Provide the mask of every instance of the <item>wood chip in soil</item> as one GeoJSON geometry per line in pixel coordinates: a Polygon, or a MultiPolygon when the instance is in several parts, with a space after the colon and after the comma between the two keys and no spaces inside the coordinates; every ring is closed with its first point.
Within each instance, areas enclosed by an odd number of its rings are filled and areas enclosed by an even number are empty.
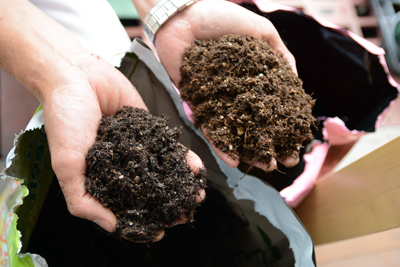
{"type": "Polygon", "coordinates": [[[195,107],[193,114],[196,128],[204,124],[207,130],[207,134],[215,146],[235,159],[246,159],[269,163],[272,157],[284,159],[292,155],[293,151],[297,151],[313,138],[312,129],[317,122],[311,112],[316,101],[302,89],[302,83],[283,56],[273,51],[266,41],[249,36],[226,35],[218,39],[198,41],[188,48],[183,57],[179,87],[182,99],[195,107]]]}

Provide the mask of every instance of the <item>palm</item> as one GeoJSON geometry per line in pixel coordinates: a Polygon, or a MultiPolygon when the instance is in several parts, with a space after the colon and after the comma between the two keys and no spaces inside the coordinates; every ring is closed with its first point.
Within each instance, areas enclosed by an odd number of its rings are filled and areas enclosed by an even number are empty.
{"type": "MultiPolygon", "coordinates": [[[[295,60],[283,43],[274,27],[268,20],[249,11],[235,4],[225,1],[199,1],[193,6],[173,17],[166,25],[162,27],[157,35],[156,42],[157,52],[161,62],[165,67],[173,82],[177,85],[181,79],[180,74],[180,67],[182,63],[182,56],[187,48],[193,44],[195,40],[215,39],[227,34],[249,35],[266,40],[275,51],[282,54],[289,62],[296,73],[295,60]]],[[[230,157],[217,148],[213,146],[215,153],[225,162],[232,167],[237,167],[239,162],[230,157]]],[[[248,162],[267,171],[272,170],[276,168],[276,160],[274,159],[269,163],[248,162]]],[[[298,157],[295,151],[293,156],[279,161],[290,168],[298,163],[298,157]]],[[[206,129],[202,127],[203,135],[210,141],[206,134],[206,129]]]]}
{"type": "Polygon", "coordinates": [[[101,60],[97,59],[87,63],[87,70],[91,70],[87,76],[77,75],[73,83],[55,89],[49,97],[42,103],[44,111],[46,132],[48,136],[50,149],[52,157],[52,165],[64,194],[71,214],[93,221],[100,218],[104,221],[109,222],[110,226],[99,224],[110,231],[115,230],[116,219],[113,214],[85,191],[84,186],[86,167],[85,158],[88,152],[89,147],[94,143],[101,114],[113,114],[124,105],[128,105],[145,108],[144,104],[137,92],[129,82],[116,70],[101,60]]]}
{"type": "MultiPolygon", "coordinates": [[[[140,108],[147,109],[141,97],[129,81],[117,70],[100,59],[91,59],[83,66],[85,75],[78,75],[72,79],[73,83],[54,89],[42,104],[45,116],[45,125],[52,157],[52,165],[64,194],[70,214],[96,222],[102,227],[109,231],[115,231],[117,223],[115,215],[108,209],[102,206],[99,201],[87,193],[84,187],[86,168],[86,158],[89,148],[95,141],[98,125],[102,114],[108,115],[113,114],[119,109],[126,105],[140,108]]],[[[188,163],[194,172],[198,172],[202,165],[201,160],[190,150],[187,158],[188,163]]],[[[204,189],[197,198],[197,202],[201,202],[204,198],[204,189]]],[[[185,217],[176,223],[186,223],[185,217]]],[[[162,238],[163,233],[154,239],[158,240],[162,238]]]]}

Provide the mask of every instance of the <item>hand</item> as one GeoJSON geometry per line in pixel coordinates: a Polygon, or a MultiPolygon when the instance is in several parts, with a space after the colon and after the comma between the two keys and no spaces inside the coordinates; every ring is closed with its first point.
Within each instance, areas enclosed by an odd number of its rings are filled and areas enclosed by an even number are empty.
{"type": "Polygon", "coordinates": [[[68,74],[69,78],[65,83],[55,87],[44,94],[41,101],[44,110],[45,128],[48,137],[53,169],[58,179],[66,200],[68,209],[72,215],[93,221],[109,232],[115,231],[117,223],[115,215],[108,209],[104,207],[93,197],[85,191],[84,185],[86,169],[86,157],[90,146],[94,143],[97,133],[97,128],[102,114],[108,115],[113,114],[124,105],[130,105],[147,109],[138,93],[128,80],[118,71],[100,58],[89,54],[80,62],[84,62],[79,68],[71,69],[68,74]]]}
{"type": "MultiPolygon", "coordinates": [[[[194,43],[194,40],[214,39],[222,36],[228,34],[249,35],[266,40],[276,52],[281,53],[289,62],[293,70],[297,73],[294,57],[285,46],[280,38],[278,33],[270,21],[235,4],[226,1],[207,0],[197,2],[183,11],[174,16],[158,31],[155,39],[155,43],[160,60],[166,69],[175,85],[178,85],[180,80],[180,67],[182,63],[182,56],[186,49],[194,43]]],[[[270,163],[262,162],[247,162],[252,165],[268,171],[276,170],[277,160],[287,167],[291,167],[297,164],[299,160],[297,152],[294,151],[291,157],[280,159],[272,159],[270,163]]],[[[232,167],[238,167],[239,161],[232,158],[214,146],[212,146],[217,156],[232,167]]],[[[204,136],[210,141],[206,134],[206,127],[201,127],[204,136]]]]}
{"type": "MultiPolygon", "coordinates": [[[[0,20],[0,40],[3,49],[0,49],[0,67],[15,77],[38,98],[43,107],[46,133],[48,137],[52,166],[61,186],[69,210],[72,215],[95,222],[109,232],[115,231],[117,224],[116,216],[108,209],[101,205],[99,201],[85,191],[86,156],[90,147],[95,141],[98,126],[102,114],[108,115],[113,114],[120,108],[126,105],[147,109],[140,96],[129,80],[114,67],[99,57],[90,53],[70,32],[34,6],[29,1],[19,0],[12,1],[0,0],[0,9],[2,16],[0,20]]],[[[188,164],[195,173],[202,167],[202,161],[191,151],[188,157],[188,164]]],[[[198,198],[198,203],[204,198],[204,189],[198,198]]]]}
{"type": "MultiPolygon", "coordinates": [[[[84,185],[86,169],[86,157],[90,146],[94,143],[97,133],[98,124],[102,114],[108,115],[113,114],[120,108],[126,105],[147,109],[139,94],[129,81],[118,71],[114,67],[97,57],[89,55],[83,62],[85,62],[76,72],[71,74],[71,79],[69,83],[55,88],[46,94],[42,102],[45,119],[45,126],[52,158],[52,165],[64,194],[69,211],[72,215],[93,221],[109,232],[115,231],[117,223],[115,215],[108,209],[104,207],[93,197],[85,191],[84,185]]],[[[190,151],[188,157],[188,163],[195,173],[202,167],[202,162],[197,155],[190,151]]],[[[203,189],[196,201],[201,202],[205,194],[203,189]]],[[[163,237],[163,232],[156,239],[157,241],[163,237]]],[[[176,223],[186,222],[185,218],[176,223]]]]}

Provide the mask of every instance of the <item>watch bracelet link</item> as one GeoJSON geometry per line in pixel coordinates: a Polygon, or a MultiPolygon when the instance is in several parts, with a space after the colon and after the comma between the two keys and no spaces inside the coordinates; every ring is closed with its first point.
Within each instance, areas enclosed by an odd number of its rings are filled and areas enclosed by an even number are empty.
{"type": "Polygon", "coordinates": [[[183,10],[197,1],[198,0],[161,0],[157,5],[152,8],[146,16],[142,24],[144,32],[151,42],[154,43],[154,37],[156,33],[163,24],[169,19],[177,13],[183,10]]]}

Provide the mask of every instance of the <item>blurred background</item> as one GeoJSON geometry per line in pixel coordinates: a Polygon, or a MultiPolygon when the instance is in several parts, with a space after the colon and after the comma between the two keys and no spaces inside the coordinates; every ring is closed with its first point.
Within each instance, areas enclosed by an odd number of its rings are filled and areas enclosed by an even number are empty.
{"type": "MultiPolygon", "coordinates": [[[[399,61],[400,23],[400,1],[363,0],[264,0],[267,1],[277,3],[294,7],[314,16],[322,18],[345,28],[377,45],[385,48],[387,55],[387,60],[392,73],[396,75],[400,73],[399,61]]],[[[12,146],[15,135],[25,128],[27,123],[38,106],[38,103],[34,96],[20,85],[13,91],[7,89],[19,83],[8,75],[4,73],[0,75],[0,158],[4,158],[12,146]]],[[[139,37],[147,41],[143,33],[138,15],[130,0],[109,0],[122,22],[131,38],[139,37]]]]}
{"type": "MultiPolygon", "coordinates": [[[[345,28],[377,45],[385,48],[387,55],[387,60],[392,73],[396,75],[400,74],[399,60],[400,28],[400,1],[398,0],[323,0],[263,0],[265,1],[277,3],[294,7],[314,16],[322,18],[345,28]]],[[[12,91],[7,89],[19,83],[4,73],[0,75],[0,158],[4,158],[12,146],[15,134],[20,132],[25,127],[38,105],[37,99],[21,86],[17,86],[17,89],[12,91]]],[[[109,0],[122,22],[131,38],[139,37],[147,41],[140,26],[140,21],[137,13],[130,0],[109,0]]]]}
{"type": "MultiPolygon", "coordinates": [[[[400,0],[263,0],[268,2],[272,2],[297,8],[308,14],[324,19],[347,29],[373,43],[385,49],[388,66],[395,80],[399,81],[400,73],[400,0]]],[[[358,238],[316,246],[316,251],[318,266],[325,266],[329,267],[340,266],[400,266],[400,231],[396,229],[358,238]]],[[[12,148],[14,137],[24,129],[39,104],[35,97],[28,92],[22,85],[5,73],[0,73],[0,170],[4,168],[5,164],[4,160],[8,152],[12,148]]],[[[130,0],[108,0],[115,10],[126,29],[131,39],[139,37],[149,43],[143,33],[138,15],[130,0]]],[[[4,183],[0,179],[0,193],[4,183]]]]}

